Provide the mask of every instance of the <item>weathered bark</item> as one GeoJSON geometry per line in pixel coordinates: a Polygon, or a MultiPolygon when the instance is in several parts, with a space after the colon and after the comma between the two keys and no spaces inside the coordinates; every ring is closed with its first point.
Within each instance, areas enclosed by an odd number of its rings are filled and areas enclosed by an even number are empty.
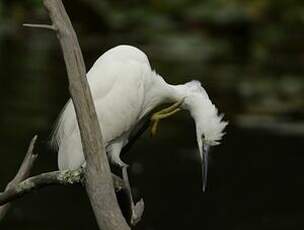
{"type": "Polygon", "coordinates": [[[86,161],[85,180],[86,189],[100,229],[107,230],[122,229],[120,230],[130,229],[120,210],[114,190],[110,169],[103,142],[100,128],[93,102],[92,97],[86,78],[86,71],[81,51],[76,34],[73,28],[70,20],[66,12],[61,0],[44,0],[44,4],[47,9],[61,45],[67,70],[69,82],[69,88],[74,105],[80,130],[82,145],[86,161]]]}
{"type": "MultiPolygon", "coordinates": [[[[79,184],[84,182],[84,168],[80,168],[75,170],[54,171],[40,174],[36,176],[31,177],[17,184],[10,184],[9,188],[2,193],[0,193],[0,206],[3,207],[8,203],[22,197],[27,194],[35,190],[37,190],[47,186],[54,185],[68,185],[79,184]]],[[[112,174],[113,179],[115,188],[115,190],[117,193],[122,191],[127,194],[127,190],[122,179],[112,174]]]]}

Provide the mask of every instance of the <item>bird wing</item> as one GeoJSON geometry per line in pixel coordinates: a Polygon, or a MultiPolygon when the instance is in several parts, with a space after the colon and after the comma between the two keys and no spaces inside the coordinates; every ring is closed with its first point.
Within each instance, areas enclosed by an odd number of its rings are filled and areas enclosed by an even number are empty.
{"type": "MultiPolygon", "coordinates": [[[[120,46],[108,51],[99,58],[87,74],[87,78],[91,91],[97,114],[101,127],[104,143],[106,147],[112,142],[119,140],[127,142],[128,135],[134,128],[141,118],[145,96],[144,90],[146,85],[145,82],[150,81],[153,74],[148,60],[144,53],[134,47],[120,46]]],[[[59,167],[61,170],[66,169],[73,169],[79,167],[84,161],[81,145],[79,130],[73,103],[69,100],[63,110],[58,121],[53,134],[52,142],[53,146],[59,148],[58,155],[59,167]]]]}
{"type": "MultiPolygon", "coordinates": [[[[87,74],[88,81],[92,94],[95,105],[98,118],[101,124],[104,140],[108,142],[120,136],[131,129],[135,125],[134,122],[138,118],[144,98],[144,90],[143,90],[145,78],[151,74],[151,68],[149,62],[144,53],[133,47],[124,46],[120,46],[108,51],[98,59],[87,74]],[[123,59],[118,51],[119,49],[132,51],[128,53],[125,50],[123,59]]],[[[72,134],[78,127],[74,107],[71,100],[69,100],[63,110],[58,121],[53,135],[52,142],[55,146],[59,147],[61,142],[68,136],[72,134]]]]}
{"type": "Polygon", "coordinates": [[[102,131],[105,142],[111,141],[132,130],[140,118],[145,94],[144,93],[144,86],[145,78],[151,71],[148,65],[133,60],[129,60],[122,63],[115,63],[110,74],[111,75],[115,75],[116,80],[111,89],[106,95],[100,97],[99,92],[92,90],[93,94],[96,99],[96,109],[101,126],[102,131]]]}
{"type": "Polygon", "coordinates": [[[122,150],[122,154],[124,154],[128,152],[133,146],[138,139],[142,136],[145,131],[149,128],[150,124],[150,120],[149,116],[145,116],[138,122],[130,134],[128,141],[128,143],[124,146],[122,150]]]}
{"type": "MultiPolygon", "coordinates": [[[[143,84],[145,74],[149,73],[149,66],[131,60],[124,63],[118,62],[113,62],[110,67],[99,66],[100,74],[97,73],[96,69],[92,72],[88,72],[88,81],[92,94],[98,118],[101,123],[102,129],[106,140],[110,140],[120,135],[124,132],[130,129],[134,122],[138,117],[140,113],[144,97],[143,84]]],[[[71,134],[77,126],[76,117],[73,104],[71,100],[69,100],[63,110],[58,121],[54,134],[56,142],[60,145],[61,140],[67,135],[71,134]]]]}

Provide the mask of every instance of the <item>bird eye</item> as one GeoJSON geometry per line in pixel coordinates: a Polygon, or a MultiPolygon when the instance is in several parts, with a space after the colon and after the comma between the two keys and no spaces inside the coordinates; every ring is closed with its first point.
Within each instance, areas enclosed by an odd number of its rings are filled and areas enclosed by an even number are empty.
{"type": "Polygon", "coordinates": [[[205,139],[205,135],[203,133],[201,136],[201,139],[205,139]]]}

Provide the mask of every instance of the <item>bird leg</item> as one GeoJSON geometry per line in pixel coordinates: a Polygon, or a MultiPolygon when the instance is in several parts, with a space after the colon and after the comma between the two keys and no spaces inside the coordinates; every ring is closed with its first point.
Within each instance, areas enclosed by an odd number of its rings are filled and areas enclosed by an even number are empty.
{"type": "Polygon", "coordinates": [[[164,119],[171,116],[181,110],[180,106],[181,106],[184,101],[184,99],[181,100],[168,107],[157,112],[153,114],[150,120],[151,120],[151,134],[153,137],[156,133],[158,124],[161,119],[164,119]]]}
{"type": "Polygon", "coordinates": [[[129,223],[133,226],[135,226],[136,223],[139,222],[142,216],[144,209],[144,203],[143,199],[139,199],[141,200],[135,204],[133,198],[131,188],[129,181],[128,174],[127,170],[128,166],[123,166],[122,169],[122,174],[125,185],[129,194],[129,196],[131,203],[132,216],[131,217],[131,223],[129,223]]]}
{"type": "Polygon", "coordinates": [[[128,191],[129,195],[131,199],[132,207],[133,205],[134,204],[132,195],[131,188],[129,181],[128,174],[127,170],[128,166],[123,166],[122,169],[122,176],[126,187],[128,191]]]}

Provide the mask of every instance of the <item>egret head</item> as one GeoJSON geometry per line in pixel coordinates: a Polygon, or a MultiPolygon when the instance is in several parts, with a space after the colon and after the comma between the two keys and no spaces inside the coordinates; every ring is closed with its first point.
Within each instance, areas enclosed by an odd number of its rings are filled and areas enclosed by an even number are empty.
{"type": "Polygon", "coordinates": [[[207,93],[201,85],[199,81],[192,81],[185,84],[187,91],[187,95],[184,100],[183,108],[189,110],[190,113],[194,120],[196,128],[196,132],[197,142],[199,150],[201,160],[202,168],[202,181],[203,191],[205,191],[207,182],[208,158],[208,152],[210,147],[213,146],[218,145],[224,134],[223,130],[229,122],[222,121],[223,115],[218,113],[218,111],[214,104],[210,100],[207,93]]]}

